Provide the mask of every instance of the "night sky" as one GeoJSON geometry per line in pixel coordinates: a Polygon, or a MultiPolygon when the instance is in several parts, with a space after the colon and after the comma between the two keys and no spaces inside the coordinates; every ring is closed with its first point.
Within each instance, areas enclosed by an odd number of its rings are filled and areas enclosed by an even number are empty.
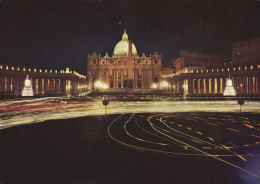
{"type": "Polygon", "coordinates": [[[87,55],[95,51],[103,56],[107,51],[111,57],[115,44],[121,40],[124,29],[126,27],[129,38],[131,38],[137,49],[139,56],[144,52],[147,56],[156,51],[163,55],[163,63],[167,63],[172,59],[178,57],[180,49],[194,50],[207,52],[231,54],[231,44],[235,42],[244,40],[260,36],[260,0],[173,0],[69,0],[0,0],[0,63],[7,64],[11,64],[41,69],[64,69],[68,67],[81,73],[86,75],[86,63],[87,55]]]}

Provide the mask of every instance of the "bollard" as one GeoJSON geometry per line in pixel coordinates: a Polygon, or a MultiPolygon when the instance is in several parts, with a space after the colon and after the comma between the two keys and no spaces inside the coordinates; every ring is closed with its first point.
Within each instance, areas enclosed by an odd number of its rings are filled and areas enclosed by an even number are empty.
{"type": "Polygon", "coordinates": [[[109,100],[105,99],[102,101],[102,102],[105,107],[105,114],[107,114],[106,107],[109,103],[109,100]]]}
{"type": "Polygon", "coordinates": [[[241,114],[241,110],[243,103],[244,105],[244,100],[243,99],[239,99],[238,102],[238,103],[240,106],[240,112],[241,114]]]}

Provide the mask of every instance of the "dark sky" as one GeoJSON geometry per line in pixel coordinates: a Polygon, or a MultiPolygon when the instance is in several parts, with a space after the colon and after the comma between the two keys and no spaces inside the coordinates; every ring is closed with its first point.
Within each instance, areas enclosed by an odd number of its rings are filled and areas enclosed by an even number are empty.
{"type": "Polygon", "coordinates": [[[260,0],[156,0],[55,0],[0,0],[0,63],[11,64],[30,67],[60,69],[68,67],[83,74],[86,74],[86,61],[87,55],[95,51],[103,56],[107,51],[111,57],[115,44],[122,39],[121,38],[125,27],[129,36],[133,41],[140,56],[143,52],[147,55],[156,51],[162,54],[163,58],[163,63],[167,63],[172,59],[178,56],[180,49],[184,49],[218,53],[231,53],[231,43],[248,39],[260,36],[260,0]]]}

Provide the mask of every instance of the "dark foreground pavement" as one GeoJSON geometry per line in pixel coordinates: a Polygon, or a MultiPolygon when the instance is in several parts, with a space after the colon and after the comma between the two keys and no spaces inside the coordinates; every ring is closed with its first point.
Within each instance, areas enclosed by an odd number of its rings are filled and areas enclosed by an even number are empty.
{"type": "Polygon", "coordinates": [[[212,184],[216,183],[244,183],[237,175],[236,170],[222,163],[210,158],[179,157],[175,157],[167,155],[137,151],[123,146],[113,141],[107,134],[107,128],[110,122],[119,115],[112,115],[107,117],[88,117],[73,119],[49,121],[45,122],[14,127],[0,131],[1,159],[0,184],[19,184],[23,183],[30,184],[52,183],[61,184],[67,183],[86,184],[111,183],[117,183],[122,184],[127,183],[132,184],[147,183],[174,183],[178,184],[195,183],[208,183],[212,184]]]}

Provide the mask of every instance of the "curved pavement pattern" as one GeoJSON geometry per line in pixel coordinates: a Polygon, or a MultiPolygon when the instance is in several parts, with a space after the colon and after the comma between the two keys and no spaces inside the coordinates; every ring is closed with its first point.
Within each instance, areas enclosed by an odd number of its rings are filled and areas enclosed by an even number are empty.
{"type": "Polygon", "coordinates": [[[260,120],[258,115],[254,114],[242,114],[238,115],[234,113],[180,113],[164,114],[129,114],[121,115],[110,124],[108,128],[108,134],[113,140],[122,145],[135,150],[145,152],[154,152],[165,155],[176,156],[203,157],[209,157],[224,163],[241,171],[242,174],[247,174],[252,177],[256,182],[260,182],[260,166],[259,162],[260,158],[260,120]]]}

